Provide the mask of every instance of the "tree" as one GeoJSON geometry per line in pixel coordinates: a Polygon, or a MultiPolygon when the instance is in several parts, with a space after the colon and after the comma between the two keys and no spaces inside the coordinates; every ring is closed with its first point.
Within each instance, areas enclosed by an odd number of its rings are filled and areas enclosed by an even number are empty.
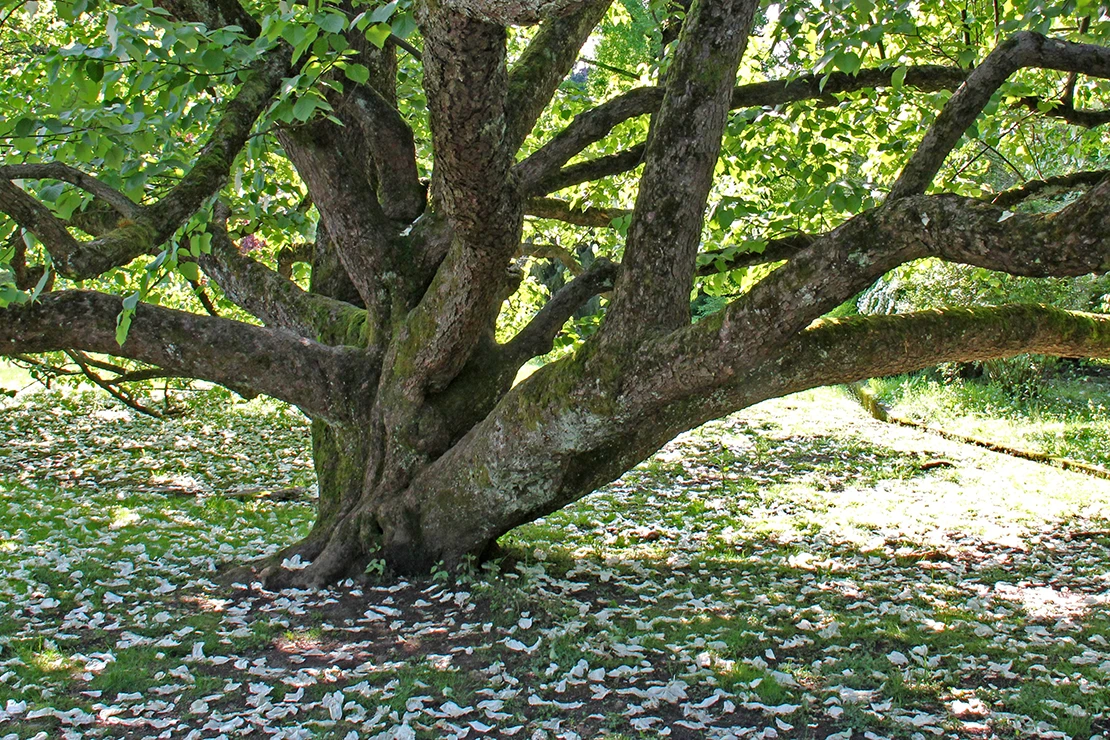
{"type": "MultiPolygon", "coordinates": [[[[6,76],[0,204],[7,244],[0,355],[73,350],[136,360],[150,371],[197,378],[290,402],[311,417],[319,488],[318,520],[306,539],[286,551],[312,563],[301,571],[265,570],[276,583],[318,584],[344,576],[377,557],[404,573],[483,554],[511,528],[565,506],[618,476],[681,431],[773,396],[936,364],[1024,353],[1110,358],[1110,318],[1031,305],[822,320],[893,267],[921,257],[936,257],[1020,275],[1067,276],[1110,270],[1110,179],[1065,168],[1106,158],[1108,139],[1095,128],[1110,119],[1096,104],[1110,77],[1110,13],[1096,2],[979,4],[845,2],[759,5],[755,0],[698,0],[687,6],[652,3],[627,24],[629,4],[598,0],[448,0],[414,3],[133,0],[98,7],[93,0],[12,5],[3,18],[6,76]],[[602,253],[500,342],[496,333],[502,306],[521,286],[520,256],[570,229],[591,229],[602,253]],[[604,321],[583,343],[513,386],[524,363],[548,353],[575,310],[605,293],[604,321]],[[602,44],[616,51],[568,79],[595,27],[628,34],[650,15],[661,29],[645,42],[602,44]],[[1018,208],[1051,185],[1084,194],[1047,215],[1018,208]],[[731,296],[726,306],[692,323],[691,290],[731,296]],[[1020,186],[987,201],[1006,182],[1020,186]],[[168,285],[192,286],[171,299],[168,285]]],[[[570,249],[549,247],[572,266],[570,249]]]]}

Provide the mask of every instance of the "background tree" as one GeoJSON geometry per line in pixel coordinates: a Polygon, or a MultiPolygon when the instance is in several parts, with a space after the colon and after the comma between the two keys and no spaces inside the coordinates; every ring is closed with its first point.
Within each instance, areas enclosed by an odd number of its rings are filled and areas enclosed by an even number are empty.
{"type": "Polygon", "coordinates": [[[4,62],[0,235],[6,239],[0,354],[86,351],[142,362],[146,372],[198,378],[293,403],[311,417],[320,493],[318,519],[308,538],[282,553],[313,561],[304,571],[265,570],[276,583],[317,584],[341,577],[379,556],[401,572],[481,554],[509,529],[568,504],[618,476],[681,431],[772,396],[935,364],[1024,353],[1110,357],[1110,319],[1031,304],[819,321],[899,264],[928,256],[1021,275],[1070,276],[1110,269],[1110,181],[1074,165],[1105,160],[1108,140],[1096,127],[1110,118],[1097,104],[1110,89],[1110,12],[1096,2],[891,3],[827,0],[822,5],[726,0],[638,6],[599,0],[448,0],[420,3],[152,0],[43,2],[9,4],[2,17],[4,62]],[[497,323],[522,282],[521,259],[553,257],[577,274],[530,316],[497,323]],[[602,293],[605,319],[577,348],[513,386],[522,365],[550,352],[571,315],[602,293]],[[1018,204],[1051,184],[1084,194],[1051,214],[1024,213],[1018,204]],[[693,323],[690,309],[693,292],[729,297],[727,306],[693,323]],[[1042,181],[997,194],[999,162],[1024,179],[1035,168],[1042,181]],[[574,71],[586,43],[606,56],[574,71]],[[587,251],[598,258],[584,269],[573,258],[587,251]]]}

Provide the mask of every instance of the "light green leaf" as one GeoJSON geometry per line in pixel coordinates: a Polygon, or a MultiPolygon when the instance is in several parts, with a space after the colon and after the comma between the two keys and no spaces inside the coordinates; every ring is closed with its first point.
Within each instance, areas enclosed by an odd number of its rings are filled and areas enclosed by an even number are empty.
{"type": "Polygon", "coordinates": [[[197,282],[200,278],[200,274],[198,266],[196,262],[183,262],[178,264],[178,272],[184,276],[188,281],[197,282]]]}
{"type": "Polygon", "coordinates": [[[386,24],[379,23],[368,28],[366,32],[366,39],[379,48],[383,48],[386,41],[392,33],[391,27],[386,24]]]}
{"type": "Polygon", "coordinates": [[[898,91],[903,88],[907,70],[907,66],[901,66],[894,71],[891,78],[891,84],[894,90],[898,91]]]}
{"type": "Polygon", "coordinates": [[[347,66],[344,71],[347,78],[357,83],[362,84],[366,83],[369,78],[369,70],[365,65],[356,63],[347,66]]]}

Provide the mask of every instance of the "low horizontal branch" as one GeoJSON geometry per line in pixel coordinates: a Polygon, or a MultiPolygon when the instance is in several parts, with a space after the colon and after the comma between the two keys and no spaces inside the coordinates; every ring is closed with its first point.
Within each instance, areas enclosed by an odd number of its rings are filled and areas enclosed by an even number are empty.
{"type": "Polygon", "coordinates": [[[165,372],[211,381],[233,389],[266,394],[297,406],[310,415],[337,421],[350,420],[360,412],[360,401],[372,399],[378,367],[377,359],[367,352],[326,346],[291,333],[147,304],[137,306],[127,338],[121,347],[116,341],[116,320],[123,308],[120,297],[89,291],[63,291],[45,295],[37,302],[0,308],[0,356],[72,349],[132,359],[153,365],[165,372]]]}
{"type": "Polygon", "coordinates": [[[1046,101],[1041,98],[1033,96],[1027,96],[1018,100],[1019,104],[1034,112],[1038,112],[1050,117],[1062,120],[1069,124],[1089,129],[1110,123],[1110,110],[1099,110],[1077,109],[1071,104],[1059,101],[1046,101]]]}
{"type": "Polygon", "coordinates": [[[1031,180],[1018,187],[1000,193],[991,201],[993,205],[1001,207],[1010,207],[1031,199],[1045,196],[1054,193],[1072,192],[1079,189],[1093,186],[1110,176],[1110,169],[1077,172],[1048,178],[1031,180]]]}
{"type": "Polygon", "coordinates": [[[592,206],[575,206],[564,200],[552,198],[534,198],[525,203],[525,215],[556,220],[576,225],[590,227],[612,227],[615,220],[630,215],[631,211],[627,209],[607,208],[592,206]]]}

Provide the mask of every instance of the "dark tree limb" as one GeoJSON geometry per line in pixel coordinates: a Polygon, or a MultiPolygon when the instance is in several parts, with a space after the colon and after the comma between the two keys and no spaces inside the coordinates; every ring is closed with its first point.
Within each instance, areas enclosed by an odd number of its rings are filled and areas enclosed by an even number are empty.
{"type": "MultiPolygon", "coordinates": [[[[577,116],[571,124],[542,147],[515,167],[523,192],[533,195],[552,191],[558,188],[542,187],[539,183],[546,182],[570,160],[588,146],[605,138],[614,127],[629,119],[654,112],[662,103],[663,89],[652,87],[632,90],[577,116]]],[[[731,109],[773,106],[889,86],[896,67],[882,69],[864,69],[854,76],[839,72],[831,73],[822,87],[823,75],[803,75],[789,80],[775,80],[739,86],[733,90],[730,102],[731,109]]],[[[903,84],[923,92],[957,88],[967,76],[966,70],[932,65],[908,66],[903,84]]]]}
{"type": "Polygon", "coordinates": [[[605,14],[612,0],[586,0],[578,9],[567,15],[545,21],[511,70],[509,77],[507,97],[508,125],[506,136],[509,148],[515,152],[524,141],[561,83],[573,66],[584,43],[605,14]]]}
{"type": "Polygon", "coordinates": [[[139,216],[141,207],[125,195],[107,185],[96,178],[77,169],[59,162],[41,164],[25,164],[0,166],[0,178],[9,180],[22,179],[51,179],[71,184],[93,195],[98,199],[112,207],[120,216],[133,219],[139,216]]]}
{"type": "Polygon", "coordinates": [[[632,210],[602,208],[593,206],[577,207],[573,206],[567,201],[551,198],[535,198],[526,202],[524,208],[525,215],[556,220],[581,226],[592,227],[611,227],[614,220],[629,215],[632,210]]]}
{"type": "Polygon", "coordinates": [[[1031,180],[1018,187],[999,193],[991,202],[995,205],[1001,207],[1011,207],[1030,199],[1038,198],[1057,193],[1065,193],[1096,185],[1110,175],[1110,169],[1071,173],[1044,179],[1031,180]]]}
{"type": "Polygon", "coordinates": [[[119,297],[88,291],[63,291],[46,295],[33,304],[13,305],[0,310],[0,356],[71,349],[129,358],[157,366],[166,372],[211,381],[241,392],[264,393],[297,406],[310,415],[337,421],[356,419],[372,396],[376,385],[377,359],[362,350],[332,348],[286,332],[144,304],[137,306],[126,342],[121,347],[116,341],[116,320],[123,307],[119,297]]]}
{"type": "Polygon", "coordinates": [[[522,256],[543,259],[553,259],[558,261],[574,276],[578,276],[585,271],[569,250],[556,244],[536,244],[526,241],[521,247],[518,253],[522,256]]]}
{"type": "Polygon", "coordinates": [[[690,322],[689,299],[706,202],[718,156],[737,69],[746,44],[757,3],[750,0],[716,3],[696,2],[686,19],[667,78],[663,102],[652,120],[643,173],[625,247],[625,255],[602,333],[620,343],[649,331],[670,331],[690,322]]]}
{"type": "Polygon", "coordinates": [[[203,24],[212,30],[229,26],[239,26],[248,38],[255,39],[261,32],[261,27],[255,18],[236,0],[155,0],[154,5],[169,12],[172,17],[182,20],[203,24]]]}
{"type": "Polygon", "coordinates": [[[447,0],[441,4],[446,9],[488,23],[502,26],[523,25],[534,25],[547,19],[560,17],[574,12],[589,0],[447,0]]]}
{"type": "Polygon", "coordinates": [[[199,257],[198,263],[223,291],[229,300],[263,321],[267,326],[287,329],[305,337],[316,338],[329,327],[342,324],[366,323],[366,312],[343,301],[304,291],[294,283],[256,260],[241,253],[222,228],[213,224],[209,230],[212,235],[212,254],[199,257]]]}
{"type": "Polygon", "coordinates": [[[1035,32],[1020,32],[999,45],[970,75],[966,81],[948,101],[928,131],[887,196],[891,200],[924,193],[932,182],[947,156],[1004,82],[1017,70],[1030,67],[1082,73],[1097,77],[1110,78],[1110,48],[1049,38],[1035,32]]]}
{"type": "Polygon", "coordinates": [[[425,189],[418,176],[415,145],[412,131],[396,109],[388,100],[368,85],[357,85],[343,99],[342,111],[351,116],[360,127],[375,165],[378,183],[377,195],[382,209],[387,218],[408,224],[423,212],[425,204],[425,189]]]}
{"type": "Polygon", "coordinates": [[[394,251],[388,249],[396,229],[386,217],[377,200],[376,190],[365,161],[352,155],[348,145],[352,138],[346,130],[326,120],[317,120],[303,126],[280,131],[279,137],[284,149],[307,187],[326,227],[327,245],[333,247],[343,268],[368,311],[372,335],[378,336],[389,320],[390,302],[383,276],[396,268],[389,263],[394,251]]]}
{"type": "Polygon", "coordinates": [[[551,351],[555,337],[575,312],[592,297],[611,289],[618,273],[619,266],[604,258],[599,258],[587,269],[557,291],[552,297],[524,328],[504,346],[503,351],[508,362],[518,367],[532,357],[543,355],[551,351]]]}
{"type": "Polygon", "coordinates": [[[542,179],[528,185],[526,194],[536,196],[631,171],[643,163],[647,145],[641,142],[625,150],[576,163],[553,172],[542,179]]]}
{"type": "Polygon", "coordinates": [[[748,251],[744,252],[725,249],[699,253],[698,260],[703,263],[696,271],[697,275],[702,277],[758,265],[788,260],[810,246],[817,237],[804,234],[794,236],[769,240],[761,252],[748,251]]]}
{"type": "Polygon", "coordinates": [[[1044,109],[1044,100],[1034,96],[1027,96],[1020,99],[1017,103],[1034,112],[1038,112],[1049,117],[1057,118],[1073,125],[1089,129],[1110,123],[1110,110],[1096,110],[1078,109],[1068,102],[1048,101],[1050,106],[1044,109]]]}

